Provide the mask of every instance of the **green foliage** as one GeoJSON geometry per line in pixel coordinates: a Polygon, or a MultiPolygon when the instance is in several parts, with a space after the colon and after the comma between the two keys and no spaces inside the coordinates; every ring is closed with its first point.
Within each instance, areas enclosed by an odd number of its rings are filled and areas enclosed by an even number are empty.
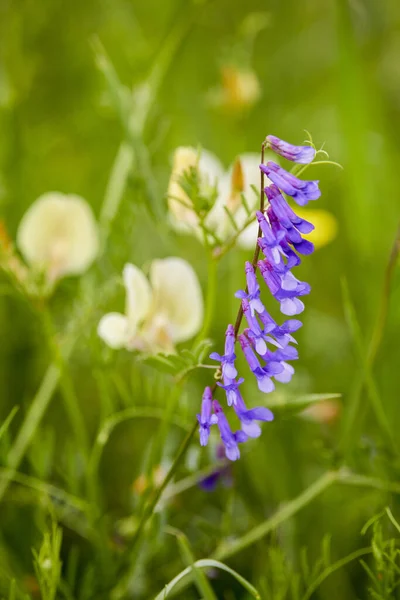
{"type": "Polygon", "coordinates": [[[330,598],[384,600],[400,597],[399,508],[400,484],[398,374],[399,289],[398,178],[399,145],[398,2],[274,2],[197,1],[99,2],[92,0],[65,4],[47,1],[0,4],[0,393],[0,597],[4,600],[112,600],[182,598],[305,600],[330,598]],[[303,210],[328,211],[338,224],[337,238],[301,264],[301,278],[313,284],[302,329],[297,334],[300,358],[293,381],[265,398],[247,376],[242,388],[249,407],[263,403],[274,411],[275,422],[263,424],[263,436],[247,442],[237,464],[221,459],[213,436],[207,449],[198,447],[196,418],[203,389],[221,376],[207,358],[212,346],[221,350],[226,323],[235,321],[238,305],[232,294],[243,287],[243,263],[252,256],[236,246],[239,235],[254,219],[252,204],[261,191],[255,186],[247,197],[238,189],[247,222],[239,228],[235,211],[225,210],[230,236],[223,240],[208,229],[205,221],[217,198],[216,181],[201,181],[197,168],[191,167],[178,179],[205,237],[176,235],[167,224],[165,200],[173,151],[183,145],[212,150],[226,166],[242,153],[257,152],[267,132],[301,144],[303,136],[320,150],[312,166],[294,166],[294,173],[321,180],[322,199],[303,210]],[[103,313],[122,310],[121,269],[127,261],[143,267],[160,256],[183,256],[196,270],[207,302],[203,329],[192,344],[171,354],[145,355],[107,349],[95,333],[103,313]],[[99,224],[101,252],[89,272],[45,288],[42,275],[28,269],[14,243],[19,222],[34,198],[51,189],[80,194],[90,202],[99,224]],[[240,106],[240,86],[231,69],[252,74],[261,89],[254,105],[240,106]],[[230,108],[208,102],[216,86],[232,99],[230,108]],[[323,149],[325,141],[331,155],[343,165],[343,171],[323,168],[332,162],[323,149]],[[215,478],[214,492],[203,491],[204,477],[215,478]],[[322,410],[334,402],[334,414],[322,410]]]}

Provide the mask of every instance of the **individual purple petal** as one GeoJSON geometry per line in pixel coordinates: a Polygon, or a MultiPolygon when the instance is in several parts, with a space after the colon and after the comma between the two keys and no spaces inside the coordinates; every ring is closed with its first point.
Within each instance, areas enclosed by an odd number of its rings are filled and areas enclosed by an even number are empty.
{"type": "Polygon", "coordinates": [[[269,289],[274,297],[278,293],[281,288],[281,279],[272,266],[267,260],[259,260],[258,265],[259,269],[262,276],[269,289]]]}
{"type": "Polygon", "coordinates": [[[278,374],[275,375],[275,379],[280,382],[282,383],[286,383],[290,382],[295,371],[293,367],[291,365],[284,361],[282,361],[281,364],[283,367],[283,371],[278,374]]]}
{"type": "Polygon", "coordinates": [[[295,297],[293,298],[285,298],[281,300],[280,305],[280,309],[282,313],[289,316],[293,316],[301,313],[304,309],[304,303],[300,300],[295,297]]]}
{"type": "Polygon", "coordinates": [[[236,356],[234,352],[235,342],[235,331],[233,325],[229,324],[226,331],[225,338],[225,354],[221,355],[215,352],[210,354],[210,358],[219,362],[221,362],[222,374],[224,378],[234,379],[237,375],[237,370],[234,365],[234,363],[236,356]]]}
{"type": "Polygon", "coordinates": [[[271,150],[288,160],[301,164],[308,164],[315,158],[315,149],[310,146],[296,146],[284,141],[277,137],[269,134],[266,139],[271,150]]]}
{"type": "Polygon", "coordinates": [[[274,385],[270,377],[270,374],[263,369],[260,364],[251,346],[251,343],[245,335],[241,334],[242,335],[237,336],[241,346],[246,359],[249,365],[251,370],[255,376],[257,380],[258,388],[265,393],[268,393],[274,390],[274,385]]]}
{"type": "Polygon", "coordinates": [[[237,460],[240,456],[240,452],[237,443],[242,441],[246,441],[247,436],[235,435],[232,431],[220,405],[217,400],[213,400],[213,409],[217,418],[217,424],[220,432],[220,436],[225,448],[225,453],[227,458],[232,461],[237,460]]]}
{"type": "Polygon", "coordinates": [[[282,191],[293,198],[296,203],[302,206],[306,205],[311,200],[315,200],[319,198],[321,194],[318,185],[319,181],[306,181],[298,179],[295,175],[289,173],[281,167],[272,161],[268,161],[267,165],[260,165],[261,169],[274,184],[282,191]]]}
{"type": "Polygon", "coordinates": [[[201,410],[201,414],[196,416],[199,423],[200,443],[202,446],[206,446],[208,442],[210,431],[210,426],[216,423],[216,416],[211,414],[212,410],[212,392],[210,387],[206,387],[203,394],[202,401],[201,410]]]}

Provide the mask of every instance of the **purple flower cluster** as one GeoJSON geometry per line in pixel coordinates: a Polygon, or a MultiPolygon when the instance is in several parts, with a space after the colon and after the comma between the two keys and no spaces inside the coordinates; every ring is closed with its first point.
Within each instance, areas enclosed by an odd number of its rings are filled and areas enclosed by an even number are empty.
{"type": "MultiPolygon", "coordinates": [[[[209,357],[221,364],[221,380],[216,384],[225,390],[228,406],[232,406],[240,423],[240,428],[233,432],[219,402],[213,398],[213,390],[207,386],[203,395],[201,412],[198,416],[201,446],[207,445],[211,426],[217,424],[227,459],[237,460],[240,456],[238,444],[259,436],[261,431],[258,421],[270,421],[274,418],[272,412],[265,407],[247,408],[239,388],[245,379],[238,377],[235,348],[237,340],[251,371],[256,379],[259,390],[265,393],[271,392],[276,388],[273,380],[283,383],[290,382],[295,370],[289,362],[299,358],[293,333],[302,326],[301,321],[291,318],[278,325],[268,312],[261,299],[261,292],[254,264],[245,262],[246,289],[237,291],[235,296],[241,300],[243,314],[248,325],[240,335],[230,323],[226,331],[224,354],[212,353],[209,357]]],[[[320,197],[318,181],[303,181],[271,161],[259,167],[272,183],[263,190],[269,203],[265,211],[256,213],[261,233],[257,243],[264,257],[256,263],[261,276],[273,297],[280,303],[280,312],[290,317],[300,314],[304,309],[302,298],[310,292],[310,285],[297,279],[292,272],[293,268],[301,263],[300,255],[310,255],[314,249],[313,244],[301,236],[314,230],[313,225],[296,214],[284,198],[283,192],[301,206],[320,197]]],[[[305,165],[314,159],[315,150],[308,146],[294,146],[271,135],[266,138],[266,143],[273,151],[287,159],[305,165]]]]}

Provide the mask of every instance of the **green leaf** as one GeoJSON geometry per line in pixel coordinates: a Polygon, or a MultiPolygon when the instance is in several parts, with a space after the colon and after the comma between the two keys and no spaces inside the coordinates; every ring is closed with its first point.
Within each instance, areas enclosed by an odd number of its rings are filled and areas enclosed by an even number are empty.
{"type": "Polygon", "coordinates": [[[268,405],[269,408],[277,415],[285,415],[288,413],[296,413],[300,412],[309,406],[322,401],[342,398],[340,393],[322,393],[320,394],[310,394],[293,397],[288,397],[288,396],[272,398],[268,405]]]}
{"type": "Polygon", "coordinates": [[[187,537],[180,531],[172,527],[168,527],[167,531],[176,537],[178,541],[183,559],[187,566],[191,567],[193,571],[193,579],[200,595],[206,600],[218,600],[207,578],[201,570],[195,564],[195,559],[192,553],[187,537]]]}
{"type": "Polygon", "coordinates": [[[0,441],[7,431],[11,423],[19,409],[19,407],[15,406],[10,412],[9,414],[0,427],[0,441]]]}
{"type": "MultiPolygon", "coordinates": [[[[219,561],[211,559],[202,559],[195,562],[194,566],[200,569],[215,568],[222,570],[233,576],[252,597],[258,600],[261,600],[261,596],[257,589],[248,581],[238,573],[223,563],[219,561]]],[[[178,583],[182,582],[191,576],[192,567],[187,567],[165,586],[165,588],[158,594],[154,600],[162,600],[166,599],[175,586],[176,587],[178,583]]]]}

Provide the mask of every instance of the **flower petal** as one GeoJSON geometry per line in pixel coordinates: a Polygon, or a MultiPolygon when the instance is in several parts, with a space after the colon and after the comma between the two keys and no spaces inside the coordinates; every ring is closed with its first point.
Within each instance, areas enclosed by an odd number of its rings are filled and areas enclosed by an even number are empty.
{"type": "Polygon", "coordinates": [[[110,348],[119,349],[125,347],[128,341],[128,318],[121,314],[115,312],[113,313],[109,313],[103,316],[100,321],[97,328],[97,332],[99,336],[110,348]]]}
{"type": "Polygon", "coordinates": [[[36,268],[45,270],[49,279],[53,281],[67,275],[78,275],[87,270],[97,255],[99,246],[97,225],[90,206],[84,199],[76,195],[66,195],[59,192],[49,192],[39,197],[30,207],[22,218],[17,234],[17,243],[27,262],[36,268]]]}
{"type": "Polygon", "coordinates": [[[174,342],[179,342],[187,340],[194,336],[200,329],[203,318],[203,299],[200,285],[196,273],[188,262],[178,257],[171,257],[153,261],[150,268],[150,279],[154,294],[154,312],[164,314],[170,324],[171,337],[174,342]]]}
{"type": "Polygon", "coordinates": [[[132,336],[135,332],[139,323],[145,319],[151,310],[153,296],[149,281],[142,271],[136,266],[128,262],[124,267],[123,272],[123,278],[126,291],[126,313],[129,324],[129,334],[132,336]]]}

